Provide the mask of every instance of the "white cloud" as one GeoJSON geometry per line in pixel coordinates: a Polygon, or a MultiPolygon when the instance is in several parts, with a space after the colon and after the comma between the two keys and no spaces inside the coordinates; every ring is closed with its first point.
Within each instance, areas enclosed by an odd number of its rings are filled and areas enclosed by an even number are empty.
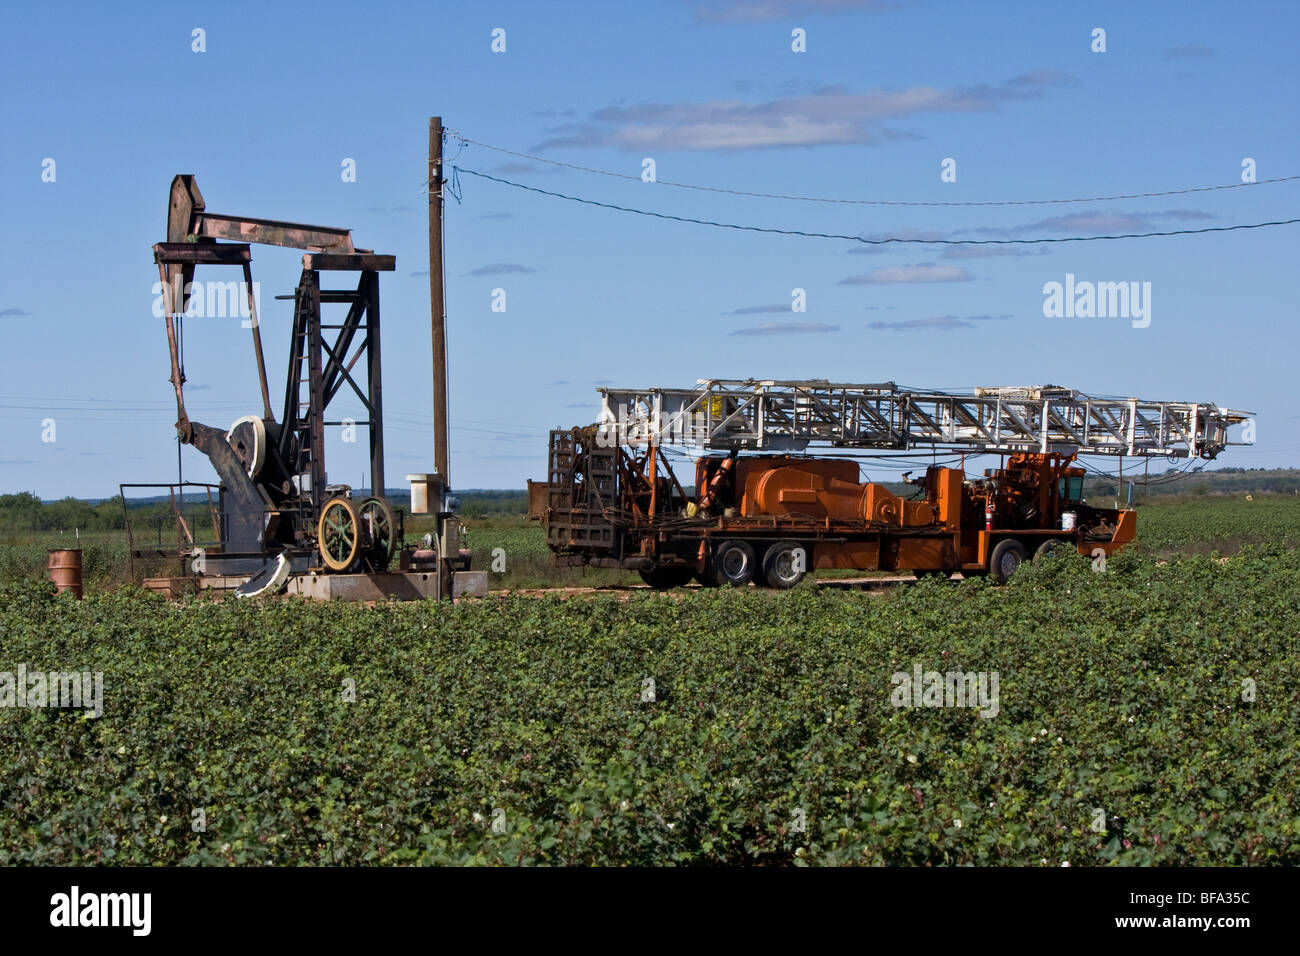
{"type": "Polygon", "coordinates": [[[736,309],[729,313],[733,315],[768,314],[792,312],[791,303],[779,304],[744,307],[736,309]]]}
{"type": "Polygon", "coordinates": [[[794,322],[778,323],[772,322],[745,329],[736,330],[730,335],[743,335],[747,336],[770,335],[813,334],[827,333],[839,331],[839,326],[816,322],[794,322]]]}
{"type": "Polygon", "coordinates": [[[1003,320],[1011,318],[1010,314],[994,315],[983,314],[963,317],[949,315],[892,322],[879,321],[868,323],[867,328],[875,330],[909,331],[918,330],[950,330],[974,328],[976,322],[1003,320]]]}
{"type": "Polygon", "coordinates": [[[762,22],[785,19],[797,16],[851,12],[883,13],[899,9],[903,3],[889,0],[707,0],[697,6],[697,17],[702,20],[720,22],[762,22]]]}
{"type": "Polygon", "coordinates": [[[1158,230],[1161,226],[1160,220],[1172,220],[1178,222],[1202,221],[1216,218],[1212,214],[1192,209],[1175,209],[1157,212],[1139,213],[1100,209],[1090,209],[1051,217],[1012,227],[984,227],[964,231],[987,235],[1014,237],[1043,233],[1097,235],[1158,230]]]}
{"type": "Polygon", "coordinates": [[[585,120],[552,127],[549,138],[533,148],[539,150],[564,147],[610,146],[632,151],[688,149],[697,150],[732,149],[829,144],[868,144],[911,135],[881,126],[881,121],[925,113],[991,112],[1006,103],[1039,98],[1048,83],[1022,77],[1000,86],[980,85],[947,89],[925,86],[854,93],[842,86],[825,87],[806,94],[790,96],[754,103],[733,99],[607,107],[594,112],[585,120]]]}
{"type": "Polygon", "coordinates": [[[878,268],[866,274],[846,277],[838,283],[842,285],[924,283],[970,281],[975,277],[966,269],[961,267],[923,263],[925,264],[878,268]]]}
{"type": "Polygon", "coordinates": [[[470,276],[483,276],[513,274],[528,274],[536,272],[536,268],[514,263],[495,263],[476,268],[469,273],[470,276]]]}
{"type": "Polygon", "coordinates": [[[1171,59],[1205,58],[1216,55],[1212,49],[1202,44],[1193,42],[1179,45],[1165,50],[1164,57],[1171,59]]]}

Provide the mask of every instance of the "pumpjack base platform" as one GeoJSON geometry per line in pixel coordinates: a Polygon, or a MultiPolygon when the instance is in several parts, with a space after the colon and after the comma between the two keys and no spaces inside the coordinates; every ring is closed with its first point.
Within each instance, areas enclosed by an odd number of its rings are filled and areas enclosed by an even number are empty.
{"type": "Polygon", "coordinates": [[[323,574],[312,573],[291,576],[287,583],[286,594],[320,600],[382,601],[391,599],[408,600],[432,599],[437,597],[437,580],[434,572],[409,572],[405,573],[323,574]]]}
{"type": "Polygon", "coordinates": [[[143,589],[173,599],[200,591],[232,591],[248,580],[247,576],[219,575],[184,575],[180,576],[150,577],[144,578],[141,585],[143,589]]]}
{"type": "MultiPolygon", "coordinates": [[[[437,583],[434,571],[357,574],[300,574],[289,577],[285,590],[285,594],[317,600],[371,601],[400,600],[431,600],[437,598],[437,583]]],[[[145,589],[173,599],[199,591],[232,591],[246,581],[247,577],[210,575],[206,576],[187,576],[148,578],[142,583],[145,589]]],[[[488,576],[486,571],[455,571],[452,576],[452,595],[454,599],[488,596],[488,576]]]]}
{"type": "Polygon", "coordinates": [[[197,587],[197,580],[194,576],[173,577],[158,577],[144,578],[141,585],[144,590],[172,599],[178,598],[185,594],[193,593],[197,587]]]}
{"type": "MultiPolygon", "coordinates": [[[[286,594],[318,600],[351,600],[355,601],[416,600],[433,599],[437,597],[437,581],[435,571],[370,574],[307,574],[290,576],[287,585],[286,594]]],[[[487,597],[487,571],[455,571],[452,576],[452,599],[468,597],[487,597]]]]}

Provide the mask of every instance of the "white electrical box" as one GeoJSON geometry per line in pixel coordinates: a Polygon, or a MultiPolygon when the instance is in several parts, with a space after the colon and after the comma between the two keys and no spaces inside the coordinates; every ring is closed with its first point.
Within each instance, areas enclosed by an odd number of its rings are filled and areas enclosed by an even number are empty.
{"type": "Polygon", "coordinates": [[[440,484],[437,474],[407,474],[406,478],[410,484],[411,492],[411,514],[431,514],[430,506],[432,494],[441,495],[440,484]]]}

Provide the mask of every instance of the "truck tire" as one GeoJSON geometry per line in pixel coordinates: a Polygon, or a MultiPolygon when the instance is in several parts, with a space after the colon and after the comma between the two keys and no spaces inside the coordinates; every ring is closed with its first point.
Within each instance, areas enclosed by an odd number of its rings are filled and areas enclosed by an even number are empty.
{"type": "Polygon", "coordinates": [[[1013,539],[1004,539],[996,545],[989,559],[989,572],[995,583],[1001,585],[1006,584],[1011,577],[1025,560],[1026,552],[1020,542],[1013,539]]]}
{"type": "Polygon", "coordinates": [[[756,562],[755,551],[749,543],[741,540],[726,540],[717,545],[710,566],[714,580],[718,586],[745,587],[753,580],[756,562]]]}
{"type": "Polygon", "coordinates": [[[1034,563],[1041,563],[1045,560],[1055,555],[1065,555],[1071,552],[1077,552],[1077,548],[1072,541],[1056,538],[1050,538],[1043,541],[1035,551],[1032,559],[1034,563]]]}
{"type": "Polygon", "coordinates": [[[690,581],[694,571],[690,566],[676,565],[659,565],[649,570],[643,570],[639,572],[643,581],[652,588],[659,590],[666,590],[683,586],[690,581]]]}
{"type": "Polygon", "coordinates": [[[796,541],[777,541],[767,548],[762,563],[762,578],[764,586],[781,590],[793,589],[805,577],[809,564],[809,552],[805,546],[796,541]],[[801,567],[797,560],[797,553],[802,551],[802,562],[801,567]]]}

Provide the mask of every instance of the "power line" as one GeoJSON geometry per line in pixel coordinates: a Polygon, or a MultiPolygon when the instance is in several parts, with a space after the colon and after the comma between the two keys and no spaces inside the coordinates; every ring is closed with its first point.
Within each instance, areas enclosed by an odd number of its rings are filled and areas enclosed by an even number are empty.
{"type": "MultiPolygon", "coordinates": [[[[1300,174],[1248,182],[1241,182],[1210,186],[1118,195],[1060,199],[997,201],[893,201],[833,198],[753,192],[727,188],[655,179],[648,181],[653,184],[753,198],[855,205],[929,207],[967,207],[1041,205],[1115,201],[1189,194],[1285,182],[1300,179],[1300,174]]],[[[647,182],[639,176],[559,161],[508,149],[472,139],[453,133],[458,141],[531,161],[579,171],[639,182],[647,182]]]]}
{"type": "Polygon", "coordinates": [[[1135,472],[1126,477],[1121,473],[1106,472],[1096,468],[1083,459],[1079,459],[1078,463],[1094,477],[1144,486],[1157,486],[1178,481],[1190,476],[1201,472],[1206,463],[1202,463],[1195,459],[1189,459],[1180,467],[1170,469],[1166,472],[1152,477],[1137,478],[1135,472]]]}
{"type": "Polygon", "coordinates": [[[587,199],[522,184],[466,168],[452,167],[456,171],[519,189],[583,204],[644,216],[680,222],[735,230],[810,238],[836,239],[870,245],[881,245],[897,243],[943,245],[1023,245],[1147,238],[1234,231],[1300,223],[1300,218],[1249,224],[1170,231],[1099,236],[1055,237],[1032,239],[985,239],[981,240],[901,238],[893,237],[873,239],[853,235],[813,232],[736,224],[673,215],[587,199]]]}

